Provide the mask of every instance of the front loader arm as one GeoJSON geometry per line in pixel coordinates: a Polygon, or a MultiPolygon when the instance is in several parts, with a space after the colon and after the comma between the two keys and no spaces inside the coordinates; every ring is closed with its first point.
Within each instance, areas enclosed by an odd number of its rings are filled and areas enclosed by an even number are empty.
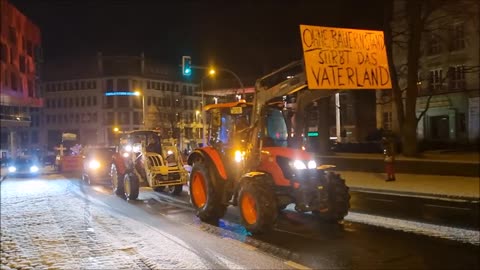
{"type": "Polygon", "coordinates": [[[255,123],[258,119],[261,110],[263,106],[273,99],[294,93],[307,87],[307,83],[304,68],[303,60],[299,60],[291,63],[257,80],[255,86],[254,110],[253,111],[252,123],[255,123]]]}

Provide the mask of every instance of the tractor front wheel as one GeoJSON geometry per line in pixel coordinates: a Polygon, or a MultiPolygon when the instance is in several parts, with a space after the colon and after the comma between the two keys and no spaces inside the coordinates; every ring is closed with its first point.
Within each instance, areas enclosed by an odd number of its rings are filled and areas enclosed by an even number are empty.
{"type": "Polygon", "coordinates": [[[192,169],[189,180],[189,191],[192,204],[196,211],[196,215],[204,222],[215,223],[222,217],[223,217],[226,211],[227,205],[223,204],[221,200],[223,191],[221,185],[222,183],[218,180],[207,166],[208,163],[201,161],[195,163],[192,169]],[[215,187],[214,183],[217,184],[215,187]]]}
{"type": "Polygon", "coordinates": [[[171,185],[167,186],[167,190],[168,194],[172,195],[177,196],[183,191],[183,184],[179,184],[181,185],[171,185]]]}
{"type": "Polygon", "coordinates": [[[238,204],[240,208],[241,217],[243,224],[246,228],[248,230],[253,233],[261,233],[271,230],[276,220],[278,213],[278,207],[270,184],[261,177],[256,177],[256,178],[245,180],[240,189],[238,200],[238,204]]]}
{"type": "Polygon", "coordinates": [[[345,185],[345,180],[340,177],[340,175],[334,173],[330,173],[326,176],[328,177],[327,192],[328,194],[327,207],[323,209],[312,211],[313,215],[322,220],[329,222],[337,222],[342,220],[348,213],[350,206],[350,199],[349,188],[345,185]]]}
{"type": "Polygon", "coordinates": [[[125,195],[126,199],[131,200],[135,200],[138,198],[139,192],[139,182],[137,176],[130,174],[127,173],[124,178],[124,185],[125,195]]]}

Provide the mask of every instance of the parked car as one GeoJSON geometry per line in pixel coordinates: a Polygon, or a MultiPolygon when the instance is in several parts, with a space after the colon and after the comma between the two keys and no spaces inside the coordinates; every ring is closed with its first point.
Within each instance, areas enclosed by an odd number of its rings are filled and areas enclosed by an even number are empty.
{"type": "Polygon", "coordinates": [[[85,150],[83,159],[83,163],[82,180],[89,184],[96,183],[107,182],[111,181],[110,172],[112,161],[112,157],[115,152],[115,147],[96,147],[94,148],[90,148],[85,150]]]}
{"type": "Polygon", "coordinates": [[[41,172],[42,168],[41,163],[38,158],[26,156],[20,156],[9,161],[7,168],[8,172],[7,176],[30,176],[39,175],[41,172]]]}

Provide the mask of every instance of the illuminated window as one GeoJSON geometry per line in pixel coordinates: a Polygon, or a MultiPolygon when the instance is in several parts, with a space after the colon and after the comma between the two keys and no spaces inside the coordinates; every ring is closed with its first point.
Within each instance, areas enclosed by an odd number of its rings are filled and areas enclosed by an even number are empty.
{"type": "Polygon", "coordinates": [[[449,83],[450,89],[457,90],[461,90],[465,88],[466,84],[464,66],[456,66],[450,68],[449,73],[450,80],[449,83]]]}
{"type": "Polygon", "coordinates": [[[440,69],[430,70],[429,85],[430,90],[439,90],[442,88],[443,82],[443,73],[442,69],[440,69]]]}
{"type": "Polygon", "coordinates": [[[436,55],[440,53],[441,51],[441,44],[440,37],[435,33],[431,33],[428,39],[427,43],[428,48],[427,49],[428,55],[436,55]]]}
{"type": "Polygon", "coordinates": [[[460,23],[455,23],[451,29],[450,38],[450,48],[452,51],[464,49],[465,47],[464,22],[460,23]]]}

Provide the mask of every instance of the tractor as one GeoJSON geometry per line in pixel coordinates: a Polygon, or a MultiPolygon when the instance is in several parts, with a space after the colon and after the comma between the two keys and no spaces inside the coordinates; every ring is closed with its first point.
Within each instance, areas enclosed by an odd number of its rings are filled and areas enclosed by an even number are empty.
{"type": "Polygon", "coordinates": [[[208,144],[191,152],[187,161],[192,167],[188,183],[191,202],[200,220],[213,224],[223,217],[229,205],[238,206],[243,226],[252,233],[262,233],[272,229],[280,212],[290,204],[295,204],[295,210],[302,213],[311,213],[320,219],[335,222],[341,221],[348,213],[350,196],[349,190],[341,176],[329,170],[335,165],[318,165],[313,154],[293,146],[291,135],[292,107],[287,104],[287,97],[294,95],[298,98],[301,91],[308,91],[302,62],[295,62],[256,81],[254,99],[252,103],[241,100],[225,103],[204,106],[207,115],[208,129],[208,144]]]}
{"type": "Polygon", "coordinates": [[[184,183],[186,185],[188,172],[185,170],[182,158],[175,144],[167,140],[162,140],[161,135],[158,131],[152,130],[136,130],[122,134],[118,150],[114,155],[110,173],[114,193],[127,199],[132,200],[137,199],[139,194],[140,186],[149,186],[158,192],[166,190],[170,195],[178,195],[182,192],[184,183]]]}

